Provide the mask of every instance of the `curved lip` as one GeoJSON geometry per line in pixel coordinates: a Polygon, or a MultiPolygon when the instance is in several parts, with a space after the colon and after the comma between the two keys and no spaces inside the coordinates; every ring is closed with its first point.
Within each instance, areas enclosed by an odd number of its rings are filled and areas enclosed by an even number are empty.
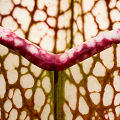
{"type": "Polygon", "coordinates": [[[15,51],[27,59],[32,63],[39,67],[49,71],[60,71],[72,66],[73,65],[86,59],[108,48],[114,44],[116,44],[120,43],[120,29],[109,31],[101,33],[97,36],[87,41],[82,43],[82,44],[75,47],[65,52],[60,54],[56,54],[48,52],[45,50],[27,40],[22,38],[18,36],[14,33],[0,26],[0,44],[1,44],[15,51]]]}

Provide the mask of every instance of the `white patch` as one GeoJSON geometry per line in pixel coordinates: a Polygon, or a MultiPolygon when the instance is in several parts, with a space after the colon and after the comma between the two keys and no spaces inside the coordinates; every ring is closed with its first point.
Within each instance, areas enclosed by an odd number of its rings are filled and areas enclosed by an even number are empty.
{"type": "Polygon", "coordinates": [[[46,54],[46,51],[45,51],[41,49],[42,50],[40,50],[42,54],[46,54]]]}
{"type": "Polygon", "coordinates": [[[4,30],[1,26],[0,29],[0,37],[5,38],[6,38],[6,37],[8,34],[5,29],[4,30]]]}
{"type": "Polygon", "coordinates": [[[76,51],[79,52],[81,51],[82,47],[82,45],[80,45],[76,47],[76,51]]]}
{"type": "Polygon", "coordinates": [[[66,62],[67,60],[67,55],[68,54],[64,53],[60,56],[59,60],[60,58],[60,61],[62,61],[66,62]]]}
{"type": "Polygon", "coordinates": [[[97,39],[93,38],[91,39],[86,41],[86,45],[90,47],[96,46],[95,45],[95,40],[97,39]]]}
{"type": "Polygon", "coordinates": [[[114,31],[111,31],[111,32],[106,32],[103,34],[103,37],[107,38],[107,39],[112,40],[112,38],[116,37],[116,32],[114,33],[114,31]],[[114,35],[115,34],[115,35],[114,35]]]}
{"type": "Polygon", "coordinates": [[[119,39],[120,41],[120,29],[118,30],[113,30],[109,32],[113,32],[112,33],[115,39],[119,39]]]}
{"type": "Polygon", "coordinates": [[[69,58],[72,58],[75,52],[75,48],[70,49],[68,52],[67,51],[69,58]]]}
{"type": "Polygon", "coordinates": [[[15,46],[23,45],[23,44],[20,40],[16,39],[15,38],[14,44],[15,42],[15,46]]]}
{"type": "Polygon", "coordinates": [[[103,39],[103,37],[100,33],[96,38],[95,36],[96,42],[101,42],[103,39]]]}
{"type": "MultiPolygon", "coordinates": [[[[105,38],[111,41],[113,38],[116,39],[120,39],[120,35],[118,30],[113,30],[111,31],[106,31],[102,33],[98,36],[95,38],[98,38],[96,39],[101,38],[101,41],[104,37],[105,38]]],[[[98,41],[98,40],[97,39],[97,41],[98,41]]]]}
{"type": "Polygon", "coordinates": [[[35,52],[37,55],[38,51],[37,48],[35,46],[31,45],[26,48],[30,51],[30,52],[34,54],[35,52]]]}

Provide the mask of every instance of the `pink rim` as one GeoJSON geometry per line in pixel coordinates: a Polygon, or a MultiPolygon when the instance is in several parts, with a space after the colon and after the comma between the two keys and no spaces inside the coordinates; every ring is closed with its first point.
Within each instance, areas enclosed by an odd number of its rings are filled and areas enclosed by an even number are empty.
{"type": "Polygon", "coordinates": [[[108,48],[114,44],[116,44],[120,43],[120,29],[104,32],[98,35],[98,36],[91,39],[74,48],[70,49],[70,50],[65,52],[61,54],[57,54],[51,53],[46,51],[34,44],[25,39],[21,38],[14,33],[9,31],[2,27],[0,27],[0,44],[1,44],[15,51],[24,57],[37,66],[46,70],[52,71],[58,71],[63,70],[71,66],[88,58],[108,48]]]}

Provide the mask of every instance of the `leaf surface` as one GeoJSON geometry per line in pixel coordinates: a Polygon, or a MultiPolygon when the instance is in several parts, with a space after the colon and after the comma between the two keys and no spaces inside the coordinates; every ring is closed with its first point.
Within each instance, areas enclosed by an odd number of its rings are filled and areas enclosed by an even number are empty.
{"type": "MultiPolygon", "coordinates": [[[[119,71],[120,63],[120,46],[116,45],[96,55],[87,59],[82,62],[71,67],[66,70],[59,72],[57,78],[58,82],[57,95],[57,103],[54,103],[54,87],[56,84],[54,77],[55,77],[53,72],[49,72],[37,67],[28,61],[24,58],[17,54],[7,48],[0,45],[0,114],[0,119],[4,120],[8,119],[10,120],[17,119],[26,120],[39,120],[37,119],[46,120],[53,120],[54,116],[54,104],[58,104],[57,109],[58,119],[65,120],[86,120],[90,119],[94,120],[115,119],[120,119],[120,86],[120,75],[119,71]]],[[[26,0],[0,0],[0,25],[14,32],[20,36],[27,39],[31,41],[42,48],[50,52],[57,53],[61,53],[73,47],[78,45],[87,40],[97,35],[101,32],[114,29],[118,29],[120,24],[120,1],[118,0],[57,0],[29,0],[29,2],[26,0]]]]}

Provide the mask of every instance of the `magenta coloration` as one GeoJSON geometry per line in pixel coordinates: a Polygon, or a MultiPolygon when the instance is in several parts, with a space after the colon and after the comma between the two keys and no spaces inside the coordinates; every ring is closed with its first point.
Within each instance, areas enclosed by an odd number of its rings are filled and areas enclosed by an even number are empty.
{"type": "Polygon", "coordinates": [[[71,66],[88,58],[108,48],[114,44],[116,44],[120,43],[120,29],[116,30],[113,30],[108,32],[104,32],[98,35],[98,36],[91,39],[74,48],[70,49],[70,50],[65,52],[61,54],[56,54],[50,53],[42,49],[41,48],[25,39],[19,37],[14,33],[7,30],[2,27],[0,27],[0,44],[1,44],[17,52],[21,55],[23,56],[31,62],[41,68],[46,69],[44,70],[55,71],[55,70],[58,71],[63,70],[71,66]]]}
{"type": "Polygon", "coordinates": [[[47,52],[36,45],[32,43],[25,39],[21,38],[14,33],[7,30],[2,27],[0,27],[0,44],[1,44],[15,51],[26,58],[27,59],[31,62],[39,67],[40,67],[47,70],[54,70],[55,65],[54,64],[55,58],[55,54],[47,52]]]}

